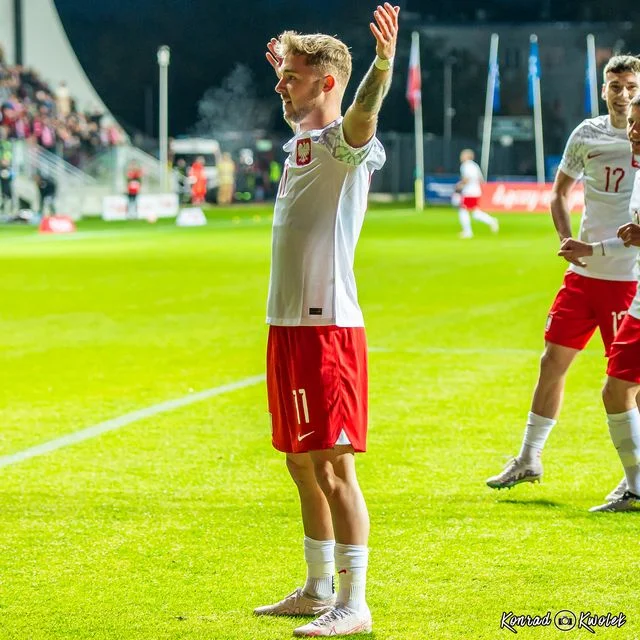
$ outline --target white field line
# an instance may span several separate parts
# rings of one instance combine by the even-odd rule
[[[2,468],[73,445],[161,413],[170,411],[217,396],[261,383],[265,378],[264,374],[261,374],[171,400],[143,408],[94,425],[13,454],[0,457],[0,468]]]

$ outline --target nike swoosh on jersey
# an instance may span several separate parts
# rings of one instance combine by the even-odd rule
[[[316,430],[312,431],[311,431],[304,434],[298,434],[297,438],[299,442],[306,438],[316,432],[314,431]]]
[[[593,159],[602,155],[603,155],[603,152],[592,152],[588,154],[587,155],[587,159]]]

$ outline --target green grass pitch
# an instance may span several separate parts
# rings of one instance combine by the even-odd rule
[[[357,253],[356,271],[371,351],[369,451],[357,463],[372,522],[368,593],[376,640],[494,640],[514,636],[499,626],[503,612],[538,615],[561,610],[624,613],[628,622],[622,628],[598,628],[595,637],[629,640],[640,637],[638,534],[640,519],[633,514],[588,514],[621,478],[619,461],[610,441],[599,395],[606,363],[598,336],[570,371],[563,412],[544,453],[544,483],[496,493],[484,484],[518,450],[536,376],[546,315],[566,265],[556,256],[557,240],[548,216],[503,214],[498,236],[477,224],[474,240],[459,240],[456,212],[450,208],[432,208],[419,215],[410,209],[381,206],[370,210]],[[285,596],[303,581],[302,535],[296,494],[280,455],[271,449],[263,382],[133,422],[94,438],[0,468],[0,638],[15,640],[273,640],[290,637],[297,620],[253,618],[252,608]],[[210,210],[208,227],[182,230],[171,224],[81,222],[77,235],[44,238],[31,229],[0,229],[0,454],[2,458],[143,408],[263,373],[271,217],[268,207]],[[551,627],[518,630],[518,638],[592,638],[587,630],[560,631]]]

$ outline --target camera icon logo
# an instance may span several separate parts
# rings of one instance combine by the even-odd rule
[[[555,614],[554,619],[554,623],[557,629],[561,631],[569,631],[573,629],[576,625],[577,619],[574,613],[568,610],[561,610]]]

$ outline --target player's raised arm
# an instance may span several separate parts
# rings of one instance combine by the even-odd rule
[[[398,29],[398,16],[400,8],[385,1],[384,6],[379,6],[374,12],[374,22],[370,23],[370,29],[376,41],[376,58],[359,86],[353,104],[347,109],[343,123],[343,129],[346,141],[353,147],[359,147],[365,145],[375,134],[378,116],[383,100],[387,93],[391,83],[393,63],[396,48]]]
[[[283,60],[282,56],[278,52],[278,38],[271,38],[267,45],[266,59],[275,71],[278,81],[281,77],[281,68]],[[291,121],[283,114],[284,118],[287,123],[296,134],[297,131],[297,125]]]

